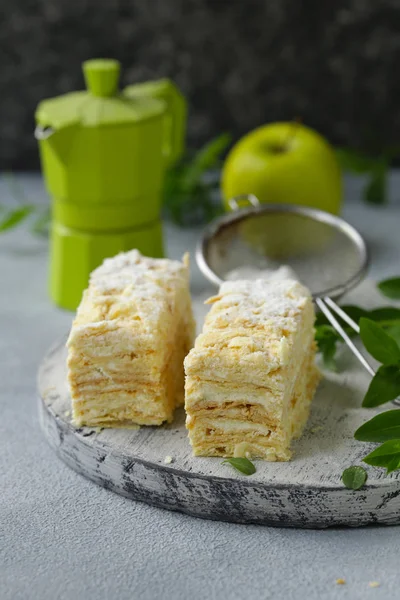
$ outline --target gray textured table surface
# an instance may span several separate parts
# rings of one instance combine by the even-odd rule
[[[72,315],[52,307],[46,295],[46,244],[21,228],[0,236],[0,406],[0,599],[5,600],[89,600],[232,599],[275,599],[398,598],[400,581],[398,554],[400,530],[396,528],[371,528],[355,530],[298,531],[203,521],[132,502],[100,488],[71,471],[57,459],[42,437],[37,417],[35,381],[38,364],[49,345],[67,331]],[[371,274],[377,278],[400,273],[400,201],[400,176],[392,180],[392,204],[384,208],[365,207],[357,201],[359,183],[347,181],[345,217],[360,229],[370,243],[373,259]],[[193,247],[198,232],[177,230],[167,226],[168,253],[175,258]],[[21,178],[31,199],[41,202],[44,196],[39,177]],[[193,267],[193,286],[198,293],[208,286]],[[8,201],[9,191],[4,181],[0,181],[0,204]],[[380,588],[369,589],[368,581],[380,581]],[[336,578],[346,578],[344,587],[335,584]]]

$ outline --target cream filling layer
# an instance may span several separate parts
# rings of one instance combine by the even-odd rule
[[[271,430],[269,427],[251,422],[234,419],[219,418],[214,420],[210,419],[201,419],[201,429],[209,429],[217,435],[221,434],[228,435],[240,432],[250,432],[254,434],[260,434],[264,436],[270,436]],[[186,421],[189,429],[190,429],[192,421],[192,417],[188,416]],[[198,424],[200,427],[200,419]]]
[[[282,366],[279,359],[273,362],[261,351],[246,353],[237,348],[216,349],[212,348],[203,349],[195,347],[185,360],[185,369],[187,377],[197,377],[203,380],[237,383],[249,383],[254,385],[271,389],[282,389],[285,385],[286,377],[289,371],[295,371],[297,365],[302,362],[304,355],[304,348],[308,348],[313,338],[313,323],[314,315],[312,309],[305,314],[298,330],[293,336],[288,348],[284,366]],[[221,332],[221,339],[225,333]]]

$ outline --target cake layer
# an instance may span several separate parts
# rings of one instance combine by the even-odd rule
[[[101,323],[101,328],[92,324],[73,326],[68,344],[74,346],[74,353],[69,356],[69,365],[83,373],[86,367],[89,374],[93,371],[93,365],[100,369],[105,369],[112,375],[124,372],[129,375],[134,375],[144,381],[157,381],[172,351],[173,339],[162,339],[162,335],[158,337],[155,329],[150,335],[143,335],[137,331],[136,323],[123,320],[116,319],[111,322],[105,321]],[[176,326],[173,322],[169,323],[170,330],[174,330]],[[162,346],[156,351],[157,344]]]
[[[68,340],[68,379],[71,392],[74,419],[77,424],[112,426],[116,424],[142,424],[153,425],[172,420],[173,411],[176,406],[182,403],[184,382],[183,361],[192,344],[194,327],[189,290],[189,277],[187,260],[182,263],[165,259],[154,259],[143,257],[135,250],[108,260],[91,274],[89,287],[85,292]]]
[[[78,350],[71,354],[69,361],[69,368],[75,372],[72,384],[79,386],[81,391],[98,389],[99,386],[109,386],[110,391],[115,387],[129,385],[132,381],[135,385],[140,383],[147,384],[156,384],[160,382],[170,357],[177,351],[182,351],[182,361],[190,349],[185,328],[177,333],[174,346],[169,345],[169,354],[164,356],[164,360],[159,362],[157,368],[156,352],[137,354],[132,355],[125,353],[96,358],[86,355]],[[183,378],[183,369],[180,370]]]
[[[186,376],[198,376],[201,372],[201,378],[206,380],[251,383],[258,386],[269,387],[272,383],[271,373],[275,373],[275,386],[283,387],[285,376],[281,369],[296,361],[310,342],[315,316],[311,298],[308,291],[298,282],[287,280],[276,282],[258,281],[246,282],[242,281],[226,282],[222,284],[219,295],[209,300],[214,304],[206,318],[203,333],[198,336],[194,348],[185,360]]]

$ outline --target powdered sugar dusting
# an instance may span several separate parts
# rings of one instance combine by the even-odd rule
[[[111,293],[122,293],[126,296],[130,296],[134,290],[136,296],[140,295],[144,296],[156,293],[157,289],[162,284],[167,284],[168,280],[181,276],[187,279],[187,269],[185,265],[178,261],[166,259],[155,259],[142,256],[140,252],[136,249],[125,253],[121,253],[112,258],[106,259],[103,264],[92,272],[90,279],[90,284],[95,287],[97,291],[104,294]]]
[[[120,320],[129,321],[131,329],[146,335],[151,333],[155,328],[167,332],[177,303],[182,301],[185,308],[189,302],[188,289],[189,279],[188,258],[184,256],[184,262],[144,257],[136,249],[103,261],[102,265],[92,272],[88,289],[84,292],[82,300],[78,308],[71,335],[81,327],[85,330],[97,323],[102,324],[109,330],[114,322]],[[191,311],[187,310],[187,320],[191,320]]]
[[[226,280],[252,280],[263,279],[271,281],[286,279],[299,280],[299,278],[293,269],[285,264],[276,269],[272,269],[252,267],[247,266],[239,267],[228,272],[225,277]]]
[[[211,298],[209,302],[215,302],[215,306],[206,320],[209,324],[214,318],[218,319],[220,314],[224,312],[224,320],[229,318],[235,320],[235,315],[249,322],[259,323],[269,319],[293,317],[299,313],[307,302],[312,301],[309,291],[297,281],[287,279],[274,281],[258,279],[254,281],[247,280],[227,281],[222,284],[218,296]]]

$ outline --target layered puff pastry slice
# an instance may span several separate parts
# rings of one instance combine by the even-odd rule
[[[314,319],[315,315],[311,296],[306,288],[295,280],[269,281],[265,280],[249,281],[223,282],[218,295],[208,300],[212,307],[206,318],[203,331],[197,338],[194,347],[185,359],[185,407],[187,415],[186,424],[194,455],[230,457],[244,456],[272,461],[285,461],[291,458],[290,445],[292,440],[300,436],[307,420],[312,399],[319,380],[319,372],[315,365]]]
[[[67,342],[68,352],[68,380],[72,401],[73,420],[78,425],[109,427],[128,427],[134,425],[158,425],[173,418],[174,409],[184,401],[184,379],[183,360],[192,346],[195,328],[189,290],[188,256],[184,257],[183,262],[143,257],[136,249],[107,260],[91,274],[89,286],[84,293]]]

